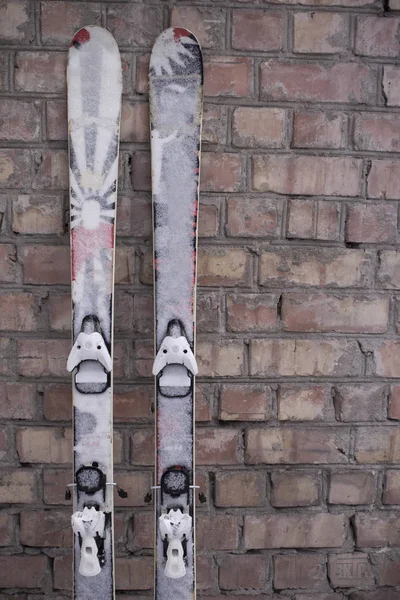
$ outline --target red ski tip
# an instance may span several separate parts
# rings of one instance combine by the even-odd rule
[[[186,29],[182,28],[175,28],[173,29],[174,37],[174,41],[177,43],[179,43],[182,37],[187,37],[191,36],[190,32]]]
[[[70,46],[71,47],[73,46],[78,48],[81,45],[88,42],[90,39],[90,34],[88,30],[84,28],[81,28],[76,34],[72,40]]]

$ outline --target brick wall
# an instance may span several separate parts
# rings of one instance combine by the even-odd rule
[[[74,31],[84,24],[103,24],[116,36],[123,56],[124,88],[118,226],[116,309],[115,478],[129,493],[129,499],[116,499],[117,586],[121,599],[150,597],[152,582],[152,510],[143,500],[152,482],[152,308],[151,215],[147,91],[147,60],[156,35],[169,24],[182,24],[197,33],[205,53],[205,95],[199,254],[198,355],[201,375],[197,387],[197,476],[208,501],[197,510],[199,593],[212,597],[307,600],[400,600],[400,420],[400,255],[397,251],[400,180],[400,11],[400,0],[274,0],[102,2],[4,0],[0,4],[0,200],[1,222],[0,265],[0,413],[0,578],[1,600],[13,593],[18,600],[69,598],[71,583],[71,504],[64,500],[65,484],[71,481],[71,385],[65,367],[70,345],[69,259],[65,83],[66,47]]]

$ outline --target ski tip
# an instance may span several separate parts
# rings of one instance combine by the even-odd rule
[[[74,48],[79,51],[82,47],[86,46],[90,42],[101,45],[111,50],[118,50],[117,44],[112,34],[106,29],[99,26],[85,26],[77,31],[72,39],[69,48]]]
[[[74,36],[70,44],[70,48],[74,46],[78,50],[83,44],[87,43],[90,39],[90,34],[87,28],[85,27],[78,30],[78,31]]]
[[[181,27],[172,27],[165,30],[157,37],[152,50],[150,62],[150,74],[160,75],[164,74],[168,75],[188,73],[202,73],[202,56],[200,44],[195,35],[188,29]]]

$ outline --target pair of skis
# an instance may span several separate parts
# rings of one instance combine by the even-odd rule
[[[113,507],[113,395],[113,300],[119,135],[122,86],[121,63],[117,44],[109,32],[99,27],[85,27],[77,32],[70,45],[68,68],[68,123],[69,129],[73,345],[66,368],[73,373],[74,443],[74,482],[71,486],[74,509],[72,520],[74,535],[74,599],[79,600],[108,600],[114,597]],[[154,235],[155,333],[156,356],[153,371],[156,383],[156,445],[155,507],[156,511],[155,586],[157,600],[189,600],[195,596],[194,481],[194,383],[197,367],[194,356],[197,224],[203,68],[200,45],[192,33],[182,28],[171,28],[161,34],[154,45],[150,65],[150,101]]]

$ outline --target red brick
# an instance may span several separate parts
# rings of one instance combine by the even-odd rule
[[[283,204],[279,200],[271,199],[237,198],[229,198],[227,202],[227,215],[226,234],[230,236],[249,237],[278,238],[280,234]]]
[[[381,548],[385,546],[396,547],[400,547],[400,525],[397,512],[381,512],[359,512],[355,514],[354,524],[357,547],[364,548]]]
[[[200,189],[204,192],[236,192],[241,190],[242,186],[242,168],[241,157],[239,154],[216,152],[214,153],[206,152],[202,153]]]
[[[36,418],[38,411],[38,404],[36,396],[36,389],[33,384],[18,382],[13,383],[9,382],[2,382],[0,385],[0,418],[7,419],[21,420],[26,419],[30,420]]]
[[[135,277],[135,259],[136,253],[134,247],[125,246],[121,247],[116,248],[115,262],[116,260],[115,271],[115,284],[130,284],[134,283]]]
[[[45,1],[41,3],[41,36],[42,40],[45,44],[64,45],[69,44],[75,32],[85,25],[101,25],[100,20],[100,4],[97,3],[77,2],[70,3],[66,2]]]
[[[264,475],[260,472],[254,472],[239,471],[233,472],[217,473],[215,479],[215,502],[216,506],[224,508],[231,507],[256,507],[264,504],[266,496],[266,484]]]
[[[64,555],[62,556],[56,556],[54,559],[54,589],[57,590],[61,589],[64,590],[72,590],[72,579],[71,575],[72,571],[72,555]]]
[[[220,96],[247,97],[252,95],[252,83],[251,79],[252,71],[252,66],[251,59],[246,57],[221,56],[219,57],[209,57],[204,66],[204,92],[205,96]]]
[[[129,388],[128,387],[118,388],[114,391],[114,418],[125,422],[136,421],[140,422],[144,421],[147,422],[152,418],[151,405],[153,401],[153,397],[154,391],[153,386],[145,385],[136,385]]]
[[[314,12],[305,12],[295,13],[294,18],[294,39],[293,48],[294,52],[305,53],[332,54],[338,52],[343,52],[347,49],[348,43],[349,27],[348,16],[342,13]]]
[[[40,140],[41,102],[37,101],[28,101],[13,99],[2,98],[0,106],[0,141],[9,141],[36,142]]]
[[[282,303],[282,321],[284,329],[288,331],[315,332],[372,333],[385,333],[388,327],[389,309],[389,299],[382,296],[340,296],[336,294],[284,293]]]
[[[378,280],[381,287],[388,289],[398,289],[400,286],[400,254],[394,250],[384,250],[379,253],[379,261]]]
[[[340,235],[340,222],[341,206],[339,202],[322,201],[318,201],[315,203],[316,209],[316,217],[315,215],[316,222],[315,226],[316,226],[315,236],[317,240],[330,240],[335,241],[339,239]]]
[[[321,482],[321,473],[311,473],[292,470],[293,471],[280,471],[271,473],[271,498],[270,500],[272,505],[279,508],[299,506],[309,506],[318,505],[319,501]]]
[[[396,463],[400,461],[400,433],[398,428],[389,427],[357,427],[354,454],[357,463],[362,464],[373,464]]]
[[[213,409],[214,397],[215,393],[213,385],[205,384],[200,384],[196,383],[196,391],[195,414],[195,418],[196,422],[208,422],[212,420],[213,416]]]
[[[121,590],[143,590],[152,589],[154,582],[154,577],[153,573],[154,569],[154,559],[149,556],[141,556],[137,557],[117,557],[115,563],[115,571],[116,589]]]
[[[382,585],[393,586],[400,585],[400,559],[397,552],[386,552],[381,555],[377,553],[373,555],[372,561],[377,571],[377,584]]]
[[[50,141],[63,141],[67,140],[68,136],[67,103],[62,100],[48,100],[46,108],[47,138]]]
[[[221,105],[212,105],[206,102],[204,106],[203,113],[202,136],[202,142],[208,142],[214,144],[226,144],[227,126],[227,106]]]
[[[0,279],[1,283],[16,283],[18,279],[19,267],[17,262],[16,251],[16,247],[11,244],[0,244]]]
[[[66,86],[66,80],[65,75],[67,58],[66,53],[39,51],[41,52],[29,51],[22,51],[16,53],[15,66],[15,89],[20,92],[59,93],[65,92]]]
[[[370,504],[374,502],[376,493],[376,478],[373,472],[352,471],[332,473],[330,479],[329,495],[328,502],[331,504],[342,504],[349,505]]]
[[[261,64],[261,95],[264,100],[281,101],[295,101],[328,102],[358,104],[374,104],[376,100],[376,67],[354,63],[347,63],[343,62],[330,64],[325,64],[317,62],[301,63],[284,60],[271,59]]]
[[[400,357],[400,344],[395,340],[388,340],[383,342],[375,348],[373,353],[376,372],[377,376],[388,377],[400,377],[400,365],[399,361]]]
[[[400,420],[400,385],[391,385],[390,388],[390,392],[388,412],[388,418],[391,419]]]
[[[365,586],[373,586],[375,581],[368,555],[358,552],[351,554],[333,554],[328,557],[328,570],[330,582],[333,587],[344,588],[351,588]]]
[[[6,293],[0,293],[0,330],[9,331],[15,330],[20,331],[35,331],[39,329],[41,324],[40,312],[41,308],[40,300],[32,294],[20,292],[18,293]]]
[[[362,160],[349,157],[325,157],[286,155],[254,155],[252,161],[253,166],[252,181],[252,190],[260,192],[271,192],[281,194],[341,196],[356,196],[360,195]]]
[[[132,155],[131,160],[131,180],[133,189],[140,191],[151,191],[151,171],[150,156],[149,152],[138,152],[134,151]]]
[[[234,110],[232,130],[233,131],[233,146],[244,148],[248,147],[255,148],[259,147],[264,148],[280,148],[284,146],[285,140],[285,127],[286,111],[282,109],[265,107],[260,108],[246,107],[240,107]]]
[[[400,68],[394,65],[389,65],[384,67],[384,72],[382,86],[386,101],[387,106],[400,106]]]
[[[61,340],[51,339],[46,340],[28,339],[20,339],[18,343],[18,372],[21,376],[28,377],[39,377],[48,376],[65,377],[66,373],[66,363],[71,344],[69,340],[65,339]]]
[[[388,391],[385,385],[379,384],[366,384],[359,383],[356,385],[336,385],[333,389],[333,398],[337,420],[346,422],[357,421],[381,421],[386,420],[386,408]]]
[[[122,104],[121,121],[121,142],[148,142],[150,135],[149,112],[149,107],[147,103],[134,103],[126,101]]]
[[[3,375],[15,376],[15,359],[17,346],[15,341],[9,338],[0,337],[0,374]]]
[[[198,256],[198,284],[204,286],[224,286],[228,287],[239,286],[248,286],[251,275],[251,256],[245,249],[233,247],[214,246],[205,246],[200,252]]]
[[[215,340],[206,342],[201,342],[197,344],[197,359],[200,375],[207,377],[218,377],[239,376],[245,374],[245,357],[244,348],[242,340],[226,339],[219,341]]]
[[[64,197],[55,195],[49,196],[18,195],[13,202],[13,231],[20,234],[49,234],[62,235],[64,232]]]
[[[388,160],[372,160],[372,166],[368,178],[368,198],[392,199],[397,200],[398,198],[398,191],[400,183],[400,162]]]
[[[199,513],[196,519],[196,534],[197,550],[201,551],[206,550],[211,550],[214,552],[217,550],[237,550],[239,539],[239,525],[237,516],[221,513],[217,515],[205,514]]]
[[[325,386],[319,385],[311,385],[308,387],[300,387],[296,385],[289,386],[281,385],[279,389],[278,398],[278,419],[282,421],[290,420],[293,421],[328,421],[333,419],[332,401]]]
[[[125,292],[116,291],[114,298],[114,331],[119,332],[132,333],[134,329],[134,318],[133,314],[134,298],[129,292]],[[144,325],[146,324],[146,319],[143,319]],[[147,317],[147,312],[145,309],[144,313]],[[147,308],[150,309],[151,305]]]
[[[66,191],[69,185],[68,178],[68,153],[64,150],[39,150],[35,152],[35,175],[32,184],[33,190],[57,190]]]
[[[116,39],[119,46],[126,46],[131,49],[137,47],[150,47],[154,42],[156,37],[162,30],[162,8],[157,6],[152,6],[136,4],[128,5],[122,4],[112,4],[107,7],[107,26]]]
[[[3,467],[0,477],[0,503],[7,504],[29,504],[38,502],[37,492],[38,486],[38,475],[33,469],[24,469],[20,467],[16,470],[6,469]]]
[[[285,0],[285,4],[294,5],[320,6],[342,6],[346,8],[359,7],[369,6],[373,7],[373,0]],[[281,0],[271,0],[271,4],[281,4]],[[332,600],[324,598],[320,600]]]
[[[228,590],[237,590],[241,589],[250,590],[263,590],[266,582],[266,557],[262,555],[252,554],[237,555],[233,554],[225,554],[219,562],[219,585],[221,589]]]
[[[278,295],[264,294],[236,294],[226,296],[227,314],[227,331],[245,332],[247,331],[256,332],[269,331],[277,329],[277,313]]]
[[[48,510],[42,511],[38,510],[22,511],[20,517],[20,541],[22,545],[37,547],[70,547],[72,544],[72,533],[70,512],[62,511]]]
[[[71,501],[65,499],[65,492],[69,483],[71,483],[71,469],[56,469],[52,468],[43,470],[43,500],[46,505],[71,505]]]
[[[326,587],[326,556],[322,554],[304,554],[300,553],[295,555],[276,555],[274,558],[274,589],[288,589],[293,588],[320,589]]]
[[[115,504],[119,507],[146,507],[148,506],[144,499],[147,493],[151,491],[152,479],[152,472],[146,471],[131,471],[123,472],[119,471],[115,473],[115,479],[118,483],[118,485],[128,493],[128,497],[126,498],[115,497]]]
[[[15,537],[16,537],[17,525],[14,516],[10,515],[8,511],[6,512],[0,512],[0,546],[10,546],[16,544]]]
[[[251,339],[250,356],[250,372],[252,376],[262,377],[291,376],[353,376],[361,374],[363,365],[363,356],[358,345],[354,340],[336,339],[278,339],[265,339]]]
[[[342,464],[348,462],[349,442],[349,430],[326,428],[313,429],[305,428],[300,429],[276,428],[252,428],[247,431],[246,450],[246,464],[299,464],[303,463],[314,464]]]
[[[42,246],[31,245],[23,247],[24,283],[31,284],[69,284],[70,280],[70,258],[68,246]]]
[[[34,39],[34,11],[32,6],[28,0],[9,0],[0,6],[0,37],[5,44],[10,43],[31,44]]]
[[[221,299],[219,295],[212,293],[205,293],[199,294],[196,298],[196,315],[197,321],[196,325],[198,333],[214,333],[220,329],[221,311]]]
[[[244,517],[244,540],[246,549],[293,548],[333,548],[342,546],[345,536],[345,515],[337,514],[321,513],[317,514],[303,513],[292,514],[282,513],[281,514],[251,515]]]
[[[283,49],[286,21],[284,13],[279,11],[263,10],[248,10],[234,9],[232,15],[232,47],[236,50],[255,51],[257,50],[265,52]]]
[[[133,552],[147,548],[152,549],[154,545],[154,528],[155,526],[154,511],[146,512],[141,511],[135,513],[130,521],[128,529],[128,542],[127,546],[128,550]]]
[[[154,329],[154,315],[153,298],[146,295],[135,295],[133,299],[133,320],[131,316],[132,325],[135,332],[140,333],[152,334]],[[130,324],[128,327],[119,327],[123,332],[132,328]],[[127,311],[125,307],[125,315]]]
[[[71,296],[68,294],[58,294],[50,293],[48,300],[48,304],[50,324],[50,329],[54,331],[71,331]]]
[[[378,588],[374,590],[370,591],[355,591],[351,592],[349,596],[349,600],[400,600],[400,593],[397,591],[384,587],[386,588]],[[336,600],[335,598],[331,600]]]
[[[397,18],[384,18],[377,16],[362,15],[358,17],[355,50],[356,54],[375,57],[375,56],[396,58],[399,53],[400,20]]]
[[[196,435],[196,463],[200,465],[224,465],[237,464],[242,462],[242,458],[240,448],[240,430],[231,428],[231,429],[226,428],[222,429],[212,428],[202,428],[197,430]]]
[[[71,462],[72,456],[72,433],[71,429],[50,427],[26,427],[18,430],[16,440],[18,456],[21,462],[36,463],[67,463]]]
[[[10,58],[8,52],[0,52],[0,91],[8,91],[9,85],[9,68]]]
[[[136,84],[135,89],[138,94],[148,94],[148,74],[149,70],[150,54],[146,54],[144,55],[139,55],[136,60],[136,77],[135,75]]]
[[[293,127],[293,146],[299,148],[332,148],[337,149],[346,147],[347,135],[347,115],[338,112],[328,111],[303,111],[295,113]]]
[[[29,150],[10,149],[0,150],[0,189],[5,188],[17,188],[19,189],[29,187],[31,186],[31,158]]]
[[[212,557],[206,556],[196,556],[196,590],[204,590],[214,588],[216,587],[214,568],[214,562]]]
[[[170,26],[174,26],[187,28],[195,34],[203,49],[221,49],[224,45],[224,37],[223,33],[226,20],[226,13],[225,9],[204,7],[186,6],[174,6],[171,10],[171,17]]]
[[[130,438],[131,456],[130,461],[132,465],[149,466],[155,465],[154,464],[155,457],[154,456],[154,429],[138,429],[132,432]]]
[[[138,193],[133,196],[123,195],[118,194],[117,221],[117,236],[129,236],[133,235],[139,237],[147,237],[152,235],[152,222],[151,211],[152,213],[151,201],[147,195]]]
[[[41,555],[34,555],[24,554],[22,555],[0,556],[0,584],[2,588],[26,588],[31,589],[36,588],[40,588],[51,585],[50,579],[50,575],[48,567],[48,557]]]
[[[365,113],[361,115],[356,116],[354,138],[356,149],[376,151],[399,152],[400,148],[399,138],[400,132],[400,119],[398,115],[374,114]]]
[[[261,254],[260,261],[260,284],[266,286],[295,285],[325,287],[368,287],[372,285],[374,268],[371,254],[362,250],[352,249],[346,251],[329,248],[312,249],[308,246],[307,249],[292,249],[275,252],[266,251]]]
[[[70,421],[72,418],[72,391],[70,385],[56,384],[49,384],[44,387],[43,410],[45,419],[51,421]]]

